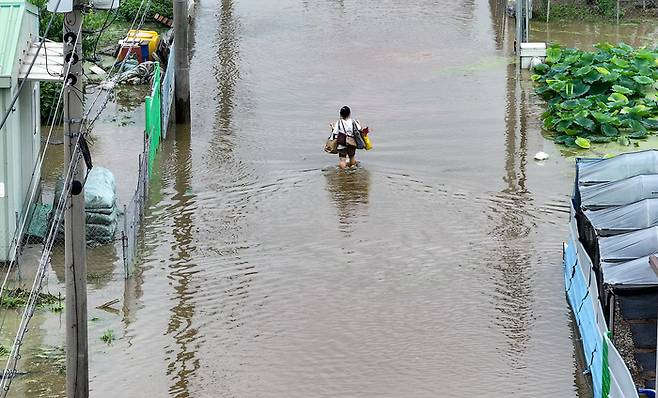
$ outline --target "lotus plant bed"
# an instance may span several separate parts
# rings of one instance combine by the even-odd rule
[[[536,84],[535,92],[548,103],[548,109],[542,116],[544,128],[553,133],[554,142],[570,147],[590,148],[591,143],[617,142],[629,146],[632,140],[642,139],[658,131],[658,51],[644,47],[636,49],[624,43],[614,46],[608,43],[595,44],[595,51],[585,51],[573,48],[563,48],[558,45],[549,46],[545,63],[534,67],[532,79]]]

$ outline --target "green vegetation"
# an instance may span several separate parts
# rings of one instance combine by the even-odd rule
[[[554,133],[554,142],[571,147],[589,148],[591,143],[604,143],[616,141],[623,145],[630,145],[632,140],[645,138],[658,131],[658,51],[645,48],[636,49],[623,43],[615,46],[605,42],[595,45],[596,51],[585,51],[553,45],[548,49],[546,63],[535,67],[532,78],[537,84],[535,92],[548,102],[548,109],[542,116],[544,128]]]
[[[115,336],[113,330],[109,329],[105,331],[101,337],[100,337],[102,341],[109,345],[115,340]]]
[[[167,17],[173,17],[172,0],[151,0],[150,5],[146,13],[144,20],[147,21],[152,21],[153,17],[156,13]],[[142,0],[121,0],[120,5],[120,15],[127,21],[132,21],[137,12],[139,11]]]
[[[0,358],[5,358],[9,356],[10,352],[10,350],[4,345],[0,345]]]
[[[575,1],[563,2],[552,0],[550,10],[550,22],[565,21],[585,21],[592,22],[616,19],[616,0],[594,0],[586,2],[580,1]],[[546,17],[548,0],[544,0],[536,5],[533,9],[533,19],[540,21],[546,21]],[[623,8],[620,12],[620,17],[624,16]]]
[[[27,303],[30,293],[30,291],[19,288],[11,290],[7,290],[4,295],[0,299],[0,308],[7,309],[14,309],[24,307]],[[37,302],[37,306],[57,306],[61,307],[63,298],[60,296],[56,296],[49,293],[40,293]]]
[[[54,110],[59,98],[59,93],[61,89],[61,83],[57,82],[42,82],[40,85],[41,97],[40,95],[41,105],[40,109],[42,124],[51,122],[49,118],[54,117],[51,114]]]
[[[108,46],[115,46],[117,41],[125,36],[141,4],[141,0],[126,0],[120,2],[120,7],[118,11],[90,11],[85,13],[83,27],[85,31],[96,32],[92,34],[86,34],[82,43],[84,57],[88,59],[96,56],[98,50]],[[40,34],[45,35],[47,27],[52,17],[52,22],[46,38],[61,43],[63,34],[63,22],[64,14],[58,13],[54,14],[46,11],[47,0],[28,0],[40,9]],[[48,118],[57,103],[59,91],[61,87],[60,83],[48,82],[41,85],[41,115],[42,123],[49,122]],[[155,13],[171,17],[173,13],[171,0],[152,0],[144,18],[145,23],[152,22]]]

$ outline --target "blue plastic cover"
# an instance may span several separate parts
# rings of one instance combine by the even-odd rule
[[[658,253],[658,227],[652,227],[632,232],[609,237],[605,237],[599,238],[598,243],[600,260],[611,263],[618,262],[625,262],[653,254]]]
[[[658,277],[649,264],[649,256],[645,256],[637,259],[622,263],[602,261],[601,264],[603,271],[604,280],[606,284],[621,287],[634,287],[658,285]]]
[[[621,233],[629,232],[658,225],[658,199],[646,199],[625,206],[619,207],[608,208],[596,211],[584,211],[585,215],[599,235],[604,236],[615,235]]]
[[[582,186],[620,180],[644,174],[658,174],[658,150],[652,150],[643,151],[623,154],[607,159],[591,159],[577,162],[578,184]]]
[[[641,175],[621,180],[589,186],[583,186],[579,187],[581,207],[584,210],[594,210],[625,205],[645,199],[652,198],[658,198],[658,175],[653,174],[651,175]]]

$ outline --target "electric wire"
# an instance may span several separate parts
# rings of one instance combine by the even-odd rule
[[[80,162],[82,157],[82,153],[80,145],[82,134],[79,134],[75,142],[68,169],[65,175],[64,185],[58,201],[55,216],[46,239],[33,284],[23,312],[17,333],[4,369],[0,383],[0,397],[6,397],[14,376],[15,376],[17,363],[20,358],[20,350],[24,336],[27,332],[27,327],[36,307],[41,290],[47,266],[50,262],[53,246],[55,241],[65,208],[69,202],[65,199],[70,193],[72,181],[77,171],[77,167]],[[86,181],[89,171],[84,179]]]
[[[5,124],[9,116],[12,112],[12,110],[24,86],[31,71],[44,44],[44,40],[41,40],[38,47],[34,57],[28,67],[26,75],[26,78],[22,80],[17,90],[0,122],[0,132]],[[49,21],[45,31],[43,37],[47,37],[47,35],[50,29],[56,13],[53,13]],[[61,0],[57,0],[55,7],[58,10]]]
[[[3,294],[6,293],[6,288],[11,271],[17,260],[17,256],[20,245],[20,241],[25,233],[28,217],[24,217],[19,226],[15,231],[12,241],[12,246],[10,258],[11,259],[6,271],[0,290],[0,298],[4,297]],[[38,184],[34,184],[34,178],[38,170],[41,170],[55,125],[55,118],[54,116],[47,137],[46,143],[37,161],[33,170],[29,186],[33,188],[29,193],[29,197],[23,210],[32,206],[36,196]],[[64,91],[68,84],[63,84],[58,97],[55,114],[56,115],[62,100]],[[67,65],[67,76],[72,64],[73,58],[72,56]],[[78,44],[79,32],[73,47],[74,48]],[[2,330],[3,322],[0,326],[0,331]],[[0,310],[3,304],[0,301]]]
[[[116,12],[115,10],[114,18],[108,23],[109,18],[112,12],[107,11],[106,19],[100,29],[94,32],[89,33],[92,34],[98,33],[97,37],[95,41],[92,59],[95,60],[97,59],[96,52],[97,54],[97,47],[101,37],[104,32],[115,22],[119,15],[119,7],[116,7]],[[116,0],[112,0],[110,7],[111,10],[114,6]]]
[[[113,91],[115,85],[111,85],[110,89],[106,89],[99,85],[96,95],[87,109],[82,119],[88,119],[98,100],[103,92],[108,91],[96,114],[87,125],[90,131],[93,125],[105,108],[110,99],[110,95]],[[136,30],[141,29],[145,19],[145,17],[150,8],[151,0],[142,0],[129,29],[129,32],[135,30],[135,24],[139,18],[139,23],[136,28]],[[127,56],[119,63],[119,57],[122,50],[126,47],[126,43],[124,41],[119,49],[115,58],[115,61],[107,75],[105,82],[111,82],[114,77],[113,73],[119,73],[124,67],[127,60]],[[131,38],[130,33],[128,33],[128,38]],[[117,69],[118,64],[120,64],[119,68]],[[146,8],[144,6],[146,2]]]
[[[20,349],[23,343],[23,339],[28,330],[27,327],[36,307],[41,290],[46,268],[50,261],[52,253],[52,248],[56,239],[58,229],[62,221],[63,214],[68,202],[66,198],[70,193],[72,181],[82,156],[79,145],[81,134],[77,138],[69,167],[67,171],[63,189],[60,195],[54,219],[49,230],[47,237],[30,293],[21,317],[21,320],[0,381],[0,397],[4,398],[7,396],[11,383],[15,375],[17,363],[20,358]]]
[[[64,187],[60,195],[55,215],[45,242],[36,275],[27,301],[21,319],[0,383],[0,397],[6,397],[12,380],[15,375],[23,339],[27,331],[28,323],[34,313],[45,275],[46,268],[50,261],[52,249],[67,201],[63,199],[70,193],[72,179],[77,170],[77,166],[81,159],[80,139],[91,131],[92,123],[88,123],[81,131],[76,141],[64,182]],[[38,163],[40,169],[45,156],[45,152],[51,137],[63,93],[68,84],[64,84],[61,89],[52,119],[52,123],[43,153]],[[6,288],[8,277],[11,271],[11,265],[15,263],[15,255],[20,245],[14,244],[14,258],[10,264],[0,289],[0,298]],[[93,121],[97,120],[107,104],[112,89],[109,89],[103,105],[99,110]],[[95,99],[83,118],[84,121],[90,113],[103,90],[100,88]],[[150,7],[150,0],[148,0],[137,29],[143,25],[146,14]],[[146,0],[142,0],[139,9],[134,18],[130,30],[133,29]],[[17,95],[4,117],[0,129],[4,124],[18,96]],[[117,67],[118,55],[108,76],[112,76],[112,71]],[[29,74],[36,60],[36,54],[26,74]],[[68,75],[73,57],[68,62],[67,72],[64,76]],[[82,29],[81,25],[74,48],[77,44]],[[36,189],[36,184],[31,196],[30,203],[33,199]],[[22,221],[21,231],[24,230],[26,220]],[[46,36],[52,22],[52,16],[46,31]],[[125,66],[126,58],[121,63],[120,70]],[[37,51],[37,55],[43,45],[43,39]],[[25,79],[19,88],[19,93],[24,84]],[[79,98],[78,93],[72,92]],[[55,7],[58,8],[60,0]],[[86,181],[89,171],[84,179]]]

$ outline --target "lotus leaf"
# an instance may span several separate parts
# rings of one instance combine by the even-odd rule
[[[634,48],[631,46],[625,43],[622,42],[618,44],[617,48],[624,52],[626,54],[627,54],[634,51]]]
[[[648,134],[649,133],[645,130],[643,131],[634,131],[628,134],[629,138],[640,139],[646,138]]]
[[[619,135],[619,131],[614,127],[608,124],[601,124],[601,129],[604,135],[610,137],[615,137]]]
[[[592,112],[592,115],[599,123],[604,124],[609,124],[613,122],[614,118],[614,117],[607,113],[599,112]]]
[[[623,94],[619,93],[612,93],[608,98],[609,103],[611,107],[618,107],[627,105],[629,103],[629,99]]]
[[[579,147],[585,149],[589,149],[591,145],[590,141],[588,139],[581,137],[577,137],[575,140],[575,144]]]
[[[634,80],[638,83],[644,85],[653,84],[654,82],[654,80],[646,76],[639,75],[641,76],[634,76],[633,79]]]
[[[612,88],[614,92],[625,94],[633,94],[634,91],[624,86],[618,85],[613,85]]]
[[[643,60],[651,61],[653,62],[656,58],[656,56],[649,50],[645,48],[641,48],[636,52],[635,57],[636,59]]]
[[[610,51],[614,46],[608,42],[600,42],[602,43],[598,43],[593,46],[594,47],[604,52],[610,52]]]
[[[583,82],[591,84],[598,81],[602,78],[602,75],[595,70],[591,70],[588,74],[583,77]]]
[[[602,76],[602,81],[607,82],[613,82],[620,78],[620,74],[617,72],[612,72],[610,73]]]
[[[557,47],[547,48],[547,54],[546,63],[549,64],[557,63],[560,59],[562,54],[562,52],[561,48]]]
[[[618,58],[617,56],[613,56],[610,60],[611,63],[621,68],[625,69],[629,67],[630,66],[629,62],[623,59]]]
[[[645,135],[646,135],[647,131],[643,124],[640,122],[636,120],[632,119],[627,119],[622,122],[623,126],[630,128],[632,133],[641,133]]]
[[[568,110],[572,110],[577,108],[581,105],[580,104],[579,100],[575,99],[570,99],[572,100],[569,100],[562,102],[560,106],[564,109]]]
[[[615,137],[599,136],[592,135],[587,137],[590,141],[592,143],[607,143],[611,142],[614,138]]]
[[[574,148],[578,148],[578,146],[575,142],[576,139],[575,138],[571,136],[566,136],[568,137],[564,140],[564,144],[568,147]]]
[[[586,117],[578,116],[580,117],[576,117],[575,122],[582,127],[586,128],[588,130],[593,131],[595,128],[595,123],[590,119]]]
[[[564,63],[570,65],[571,65],[577,62],[580,58],[580,54],[579,53],[575,53],[569,55],[564,58]]]
[[[630,140],[628,136],[624,135],[623,135],[618,138],[617,142],[621,145],[625,146],[629,146],[630,144]]]
[[[649,133],[658,132],[658,52],[652,49],[642,48],[635,49],[623,43],[616,46],[606,43],[599,43],[594,51],[584,51],[552,45],[547,50],[547,63],[536,67],[532,79],[536,84],[535,92],[547,102],[547,109],[541,117],[544,129],[556,132],[554,142],[572,147],[583,147],[592,143],[605,142],[616,140],[623,145],[630,145],[632,139],[644,138]]]
[[[578,69],[574,72],[574,76],[579,77],[583,77],[589,74],[592,70],[593,69],[591,65],[587,65]]]

